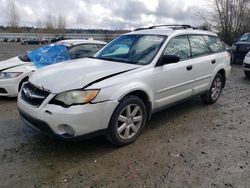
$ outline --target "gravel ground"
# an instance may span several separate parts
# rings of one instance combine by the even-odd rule
[[[71,142],[61,141],[46,137],[30,129],[20,121],[16,107],[16,99],[0,98],[0,187],[121,187],[226,187],[230,188],[235,187],[250,187],[250,84],[250,80],[246,79],[240,67],[234,65],[223,94],[217,103],[213,105],[203,105],[198,98],[191,100],[155,114],[150,121],[142,134],[134,144],[120,148],[113,147],[101,137],[78,142]],[[8,44],[0,43],[0,56],[1,60],[20,54],[36,46],[22,46],[18,44]]]

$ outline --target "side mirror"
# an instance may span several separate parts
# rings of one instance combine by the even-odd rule
[[[160,61],[160,65],[170,64],[179,62],[180,61],[180,57],[175,55],[164,55],[161,59]]]

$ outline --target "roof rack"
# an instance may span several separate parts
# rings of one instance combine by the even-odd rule
[[[174,24],[170,25],[159,25],[151,26],[147,28],[138,28],[133,31],[136,31],[148,29],[152,29],[160,27],[166,27],[174,30],[183,29],[198,29],[198,28],[190,26],[191,25],[183,25]]]

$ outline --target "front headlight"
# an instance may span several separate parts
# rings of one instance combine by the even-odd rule
[[[85,104],[90,102],[98,95],[99,91],[100,90],[87,90],[83,91],[81,90],[72,90],[74,91],[69,91],[61,93],[57,95],[56,96],[51,102],[51,104],[55,104],[60,105],[66,107],[73,106],[71,105],[76,105]]]
[[[6,79],[15,78],[21,75],[23,73],[21,72],[0,72],[0,79]]]

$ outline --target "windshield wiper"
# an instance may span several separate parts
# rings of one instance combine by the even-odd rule
[[[100,58],[96,57],[96,59],[106,60],[109,61],[120,62],[132,64],[138,64],[135,62],[123,59],[118,59],[108,58],[98,57]]]

